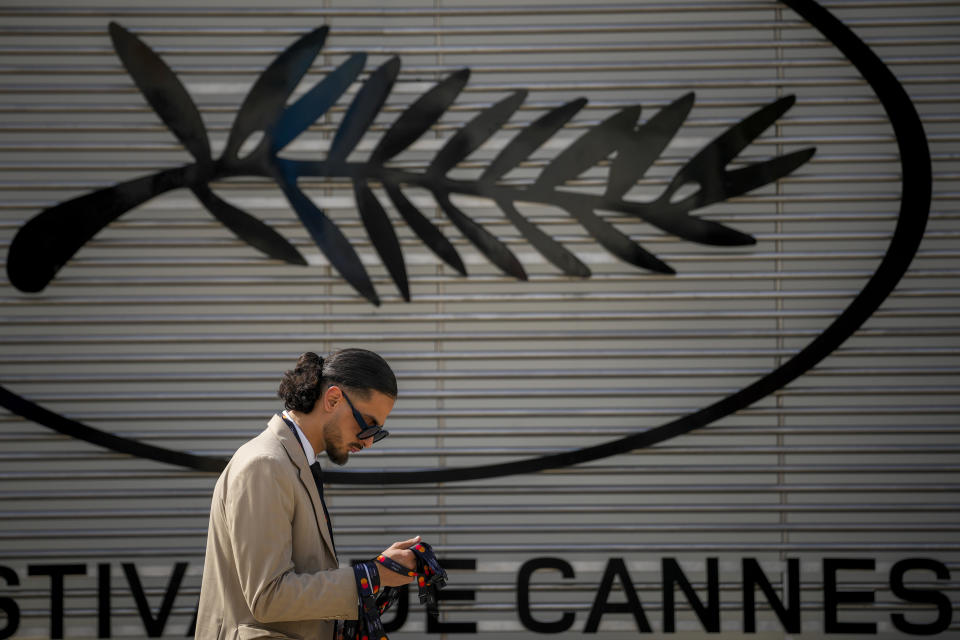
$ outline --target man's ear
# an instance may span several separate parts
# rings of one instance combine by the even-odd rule
[[[343,392],[337,386],[331,385],[325,390],[318,401],[322,403],[324,411],[329,413],[335,410],[340,401]]]

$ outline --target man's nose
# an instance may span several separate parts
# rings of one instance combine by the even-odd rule
[[[374,437],[372,436],[369,437],[361,440],[361,444],[363,445],[363,448],[367,448],[373,445]]]

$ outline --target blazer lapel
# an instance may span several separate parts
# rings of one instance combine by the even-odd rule
[[[315,516],[318,532],[333,557],[336,558],[335,548],[324,516],[324,511],[313,475],[311,471],[304,452],[295,434],[287,425],[279,415],[274,415],[268,425],[270,429],[279,439],[292,463],[297,469],[300,481],[309,495]]]

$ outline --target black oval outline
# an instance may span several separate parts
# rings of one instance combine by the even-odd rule
[[[602,444],[554,455],[486,466],[408,471],[325,471],[324,476],[327,483],[362,484],[411,484],[476,480],[570,466],[649,446],[697,429],[742,409],[783,387],[805,373],[835,350],[867,320],[894,289],[910,265],[925,232],[932,197],[932,169],[928,144],[921,120],[907,93],[892,72],[874,52],[847,27],[814,0],[781,0],[829,40],[857,69],[872,88],[885,110],[895,133],[902,169],[901,204],[896,227],[888,249],[873,275],[845,310],[816,338],[783,365],[739,391],[711,405],[661,426]],[[223,458],[197,455],[154,446],[101,431],[62,416],[21,397],[0,386],[0,405],[21,416],[63,434],[122,453],[203,471],[220,471],[227,462]]]

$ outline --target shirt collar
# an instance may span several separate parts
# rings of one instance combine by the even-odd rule
[[[310,442],[306,437],[304,433],[296,422],[285,409],[282,415],[293,424],[301,445],[307,458],[308,464],[312,464],[317,460],[317,456]]]

